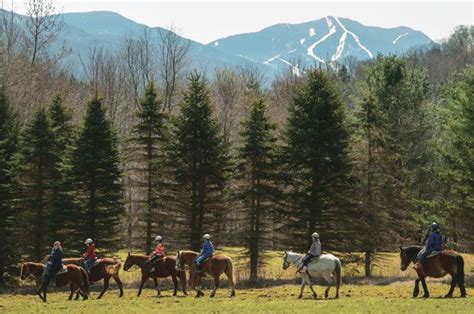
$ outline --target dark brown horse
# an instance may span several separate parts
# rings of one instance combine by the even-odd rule
[[[161,292],[158,286],[157,278],[166,278],[171,276],[174,286],[174,291],[173,296],[177,296],[178,284],[178,276],[179,276],[181,283],[183,293],[187,296],[186,285],[186,278],[185,273],[181,271],[177,271],[176,266],[176,261],[175,257],[171,256],[166,256],[160,261],[156,262],[154,269],[154,271],[150,273],[148,262],[148,256],[141,254],[130,254],[129,252],[126,261],[124,265],[124,270],[127,271],[134,265],[140,266],[141,270],[142,276],[140,285],[137,296],[140,296],[143,286],[148,279],[152,278],[154,283],[157,290],[158,296],[160,296]]]
[[[214,280],[214,287],[210,297],[214,297],[217,289],[219,286],[219,279],[221,274],[225,273],[229,281],[231,289],[230,297],[235,297],[235,286],[232,261],[229,257],[221,255],[215,255],[202,265],[202,274],[208,274],[212,276]],[[196,297],[200,297],[205,295],[200,289],[201,281],[201,275],[196,273],[196,264],[194,262],[199,253],[192,251],[178,251],[176,259],[177,263],[176,268],[183,271],[186,264],[190,267],[190,276],[192,279],[193,287],[197,293]]]
[[[464,283],[464,261],[461,255],[454,251],[446,250],[439,254],[426,260],[423,264],[424,275],[423,273],[417,271],[418,277],[415,281],[415,287],[413,293],[413,297],[417,297],[419,293],[419,283],[421,281],[424,292],[423,298],[428,298],[429,294],[425,279],[426,277],[441,278],[448,274],[450,274],[452,278],[451,282],[451,286],[445,297],[451,297],[456,286],[458,283],[462,297],[466,297],[466,291]],[[408,247],[400,247],[401,270],[405,271],[412,262],[416,264],[416,258],[423,247],[419,246],[410,246]]]
[[[99,281],[103,279],[104,281],[103,289],[102,290],[98,297],[99,300],[104,294],[109,287],[109,282],[112,277],[117,284],[119,288],[120,292],[119,297],[123,297],[123,286],[122,282],[119,277],[119,271],[121,267],[121,262],[115,260],[111,258],[103,258],[98,260],[98,262],[90,268],[89,277],[89,282],[93,283]],[[64,265],[73,264],[82,267],[83,263],[83,258],[66,258],[62,260]],[[77,294],[75,299],[79,299],[79,294]]]
[[[75,291],[80,291],[84,300],[88,299],[89,291],[89,282],[87,273],[83,268],[75,265],[66,265],[67,271],[66,273],[56,275],[56,287],[63,287],[69,284],[70,286],[70,295],[68,299],[71,300]],[[20,278],[24,280],[31,275],[37,280],[41,278],[46,267],[44,264],[38,263],[28,262],[22,264]],[[44,279],[37,290],[37,293],[44,302],[46,302],[47,290],[50,280],[49,278]]]

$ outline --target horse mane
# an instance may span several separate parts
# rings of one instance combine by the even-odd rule
[[[199,255],[199,253],[191,250],[179,250],[180,253],[193,254]]]
[[[418,245],[412,245],[410,246],[404,247],[403,250],[404,250],[406,255],[411,258],[419,253],[422,248],[423,250],[423,247]]]

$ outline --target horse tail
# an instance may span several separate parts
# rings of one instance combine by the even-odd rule
[[[79,267],[80,273],[81,271],[81,276],[83,284],[85,291],[84,291],[88,296],[89,294],[89,277],[87,273],[83,267]]]
[[[342,284],[342,278],[341,273],[342,269],[341,262],[337,257],[335,261],[336,263],[336,267],[334,273],[335,271],[336,277],[336,299],[339,295],[339,289]]]
[[[229,280],[230,285],[232,290],[231,295],[231,297],[235,296],[235,292],[236,278],[235,268],[233,267],[233,263],[230,257],[226,257],[227,263],[225,272]]]

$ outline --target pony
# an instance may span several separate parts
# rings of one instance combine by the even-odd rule
[[[317,263],[311,262],[308,266],[308,273],[300,273],[302,278],[300,294],[299,294],[298,298],[302,298],[304,289],[306,284],[309,286],[313,294],[313,298],[316,299],[317,295],[312,286],[311,278],[313,278],[319,275],[324,278],[328,285],[325,291],[325,298],[328,298],[330,289],[333,282],[333,276],[336,275],[336,293],[335,298],[339,298],[339,290],[342,282],[341,271],[341,262],[337,257],[331,254],[322,254]],[[297,268],[301,265],[304,255],[290,251],[285,251],[283,257],[283,269],[286,270],[291,264]]]
[[[171,276],[174,286],[174,291],[173,296],[177,296],[178,282],[177,278],[179,276],[183,293],[187,296],[186,285],[186,277],[184,272],[177,271],[176,266],[176,260],[174,256],[166,256],[160,261],[156,262],[154,271],[151,274],[149,270],[149,266],[147,263],[148,259],[148,255],[138,254],[132,254],[129,252],[126,260],[124,266],[124,270],[127,271],[134,265],[140,266],[142,275],[140,284],[137,296],[140,296],[142,291],[143,286],[148,279],[148,278],[152,278],[159,297],[161,294],[158,284],[157,278],[165,278]]]
[[[87,300],[89,295],[89,282],[87,272],[81,267],[74,265],[66,265],[67,271],[68,272],[56,275],[56,287],[62,287],[68,284],[70,285],[70,294],[68,300],[71,300],[75,291],[80,291],[83,297],[83,300]],[[46,267],[44,264],[31,262],[26,262],[21,265],[20,279],[24,280],[31,275],[38,281],[42,277]],[[50,278],[41,281],[39,288],[37,289],[37,293],[44,303],[47,301],[47,289],[50,282]]]
[[[230,257],[222,255],[214,255],[202,265],[202,274],[208,274],[212,276],[214,280],[214,287],[210,297],[214,297],[217,289],[219,286],[219,279],[221,274],[225,273],[230,284],[231,290],[230,298],[236,295],[235,291],[234,270],[232,261]],[[201,282],[201,275],[197,274],[195,260],[199,253],[192,251],[178,251],[176,258],[177,262],[176,267],[179,270],[184,271],[185,265],[190,266],[190,276],[192,279],[193,287],[197,294],[196,297],[204,296],[204,294],[200,288]]]
[[[90,268],[89,277],[89,282],[93,283],[99,281],[103,279],[104,283],[103,288],[98,297],[100,300],[104,294],[109,287],[109,282],[112,277],[120,289],[119,297],[123,297],[123,286],[122,282],[119,277],[119,271],[121,267],[121,262],[115,260],[111,258],[102,258],[97,261],[97,263]],[[73,265],[82,266],[83,264],[83,258],[66,258],[62,260],[64,265],[75,264]],[[79,294],[77,294],[75,299],[77,300],[79,298]]]
[[[429,293],[425,279],[426,277],[441,278],[448,274],[452,277],[450,289],[449,290],[445,297],[451,297],[456,286],[458,283],[462,297],[466,297],[466,291],[464,283],[464,258],[458,253],[451,250],[445,250],[435,256],[428,258],[423,264],[424,273],[417,271],[418,278],[415,281],[415,285],[413,293],[413,297],[416,298],[419,293],[419,283],[421,281],[424,292],[423,298],[429,298]],[[421,246],[414,245],[412,246],[404,247],[400,246],[401,271],[405,271],[411,263],[416,263],[417,256],[423,247]]]

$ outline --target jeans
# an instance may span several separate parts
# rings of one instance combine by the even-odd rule
[[[198,269],[201,269],[202,265],[202,264],[206,259],[210,258],[210,256],[206,256],[200,255],[196,258],[195,262],[197,266]]]
[[[423,250],[418,258],[418,261],[421,263],[423,263],[426,259],[432,252],[432,250],[430,249],[425,248],[424,250],[423,248]]]
[[[84,267],[87,272],[89,272],[91,267],[92,267],[96,260],[97,259],[90,258],[92,259],[88,259],[86,258],[83,263]]]

